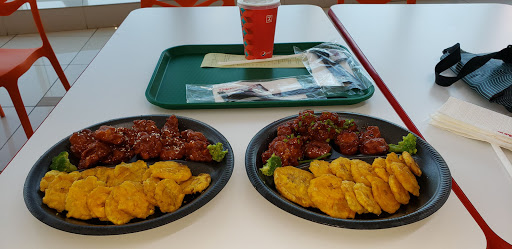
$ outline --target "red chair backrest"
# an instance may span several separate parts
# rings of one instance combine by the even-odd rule
[[[196,7],[209,6],[216,2],[222,1],[222,6],[235,6],[235,0],[207,0],[203,2],[197,3],[200,0],[173,0],[178,4],[176,5],[175,5],[160,1],[156,0],[141,0],[141,6],[142,8],[147,7],[151,7],[154,5],[156,5],[164,7]]]
[[[40,16],[36,2],[36,0],[15,0],[7,2],[9,0],[0,0],[0,16],[8,16],[12,14],[20,8],[23,4],[28,3],[30,4],[30,7],[35,24],[40,35],[44,46],[48,46],[50,44],[44,30]]]

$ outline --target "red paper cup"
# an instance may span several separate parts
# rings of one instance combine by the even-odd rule
[[[280,4],[280,0],[238,0],[238,4],[240,11],[244,47],[244,51],[246,59],[256,59],[271,58],[273,54],[274,39],[277,13],[278,7]]]

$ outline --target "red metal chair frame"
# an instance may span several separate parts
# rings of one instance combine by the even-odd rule
[[[179,5],[174,5],[164,2],[156,0],[141,0],[141,8],[150,7],[154,6],[152,5],[157,5],[163,7],[200,7],[209,6],[214,3],[219,1],[223,2],[222,6],[235,6],[235,0],[208,0],[198,4],[197,3],[198,0],[175,0],[175,2]]]
[[[22,125],[27,137],[30,138],[33,133],[33,131],[20,94],[18,86],[18,80],[33,64],[36,60],[42,57],[48,58],[67,92],[70,87],[69,83],[64,73],[50,44],[43,27],[37,6],[36,0],[16,0],[8,2],[5,0],[0,0],[0,16],[9,16],[19,9],[24,3],[29,3],[35,24],[42,40],[42,46],[37,48],[17,49],[10,49],[0,48],[0,87],[6,88],[11,98]],[[6,116],[0,105],[0,116]]]

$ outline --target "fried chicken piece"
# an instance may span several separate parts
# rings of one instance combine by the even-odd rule
[[[151,134],[158,134],[160,133],[160,129],[156,126],[156,123],[152,120],[134,120],[133,123],[132,129],[137,133],[146,132],[144,133]]]
[[[286,166],[282,167],[278,167],[274,172],[274,181],[276,188],[281,195],[287,199],[304,207],[314,207],[314,205],[310,198],[308,194],[308,190],[310,183],[310,181],[314,178],[313,174],[307,171],[296,168],[292,166]]]
[[[144,193],[142,184],[140,182],[126,181],[119,185],[118,190],[114,193],[114,197],[119,203],[118,209],[132,216],[143,219],[154,213],[154,205],[152,205],[146,200],[146,196]]]
[[[176,116],[175,115],[171,115],[166,121],[161,131],[163,136],[165,132],[166,137],[167,136],[176,137],[180,135],[179,132],[179,122]]]
[[[328,142],[320,141],[311,141],[305,145],[304,150],[306,157],[307,157],[311,159],[317,158],[330,152],[332,148],[331,147]]]
[[[83,152],[88,148],[90,144],[96,141],[91,130],[87,129],[78,132],[76,132],[71,135],[69,140],[71,144],[70,149],[73,154],[77,157],[80,158]]]
[[[79,169],[85,169],[89,168],[102,160],[108,156],[112,151],[109,145],[100,141],[95,141],[91,143],[90,143],[85,151],[82,152],[79,163],[78,168]]]
[[[89,193],[99,186],[105,186],[105,183],[100,181],[94,176],[89,176],[85,179],[77,180],[73,183],[69,189],[66,199],[65,210],[68,211],[66,216],[69,218],[72,217],[78,219],[86,220],[93,218],[93,217],[87,205],[87,197]]]
[[[98,186],[90,192],[87,196],[87,206],[91,214],[92,218],[97,218],[101,220],[102,221],[108,221],[105,211],[105,206],[106,200],[110,194],[112,190],[112,187],[100,186]]]
[[[189,179],[192,175],[191,171],[186,165],[173,161],[159,161],[149,166],[149,172],[145,173],[143,178],[147,178],[149,176],[162,179],[172,179],[178,183],[184,182]]]
[[[308,194],[311,200],[315,206],[325,213],[332,217],[345,219],[348,218],[355,218],[355,212],[351,210],[348,204],[341,186],[343,180],[333,175],[322,175],[322,176],[315,178],[311,180],[308,189]]]
[[[374,176],[368,176],[367,178],[370,182],[373,195],[374,198],[381,208],[381,209],[390,214],[394,213],[400,208],[400,204],[395,198],[393,194],[389,185],[385,181],[378,177]]]
[[[50,172],[49,170],[41,180],[40,183],[40,191],[43,192],[48,188],[50,183],[59,175],[62,175],[67,173],[55,170],[51,170]]]
[[[131,149],[128,145],[122,144],[120,145],[110,145],[111,153],[101,160],[102,163],[109,165],[114,165],[118,164],[122,162],[126,162],[128,161],[135,156],[135,151]]]
[[[162,212],[167,213],[176,211],[182,204],[185,195],[182,190],[179,184],[177,184],[174,180],[170,179],[165,179],[158,182],[156,186],[155,193],[155,198],[159,208]]]
[[[384,158],[378,157],[379,158],[375,158],[372,164],[372,168],[376,175],[386,182],[388,182],[389,176],[389,174],[387,170],[386,169],[386,161]]]
[[[310,163],[309,169],[313,174],[316,177],[318,177],[325,174],[333,175],[330,170],[329,167],[330,163],[326,161],[320,160],[315,160]]]
[[[143,190],[146,196],[146,200],[153,205],[157,206],[157,202],[155,198],[155,193],[157,184],[159,183],[161,179],[159,178],[152,177],[148,177],[147,179],[143,181]]]
[[[117,128],[111,126],[103,125],[94,132],[93,135],[95,139],[104,142],[112,144],[118,145],[124,142],[125,138],[123,133],[117,130]]]
[[[353,178],[351,172],[351,160],[343,157],[339,157],[331,162],[329,166],[330,171],[335,175],[343,180],[352,181],[353,181]]]
[[[74,171],[67,174],[66,173],[57,175],[53,181],[49,184],[45,191],[45,195],[42,200],[47,206],[60,212],[64,211],[66,203],[66,197],[68,193],[70,187],[72,186],[73,182],[80,178],[80,174],[78,171]]]
[[[294,132],[292,125],[293,123],[293,121],[288,121],[290,122],[287,122],[278,126],[277,129],[277,136],[289,136],[295,133]]]
[[[142,182],[143,176],[148,168],[146,162],[141,160],[131,163],[122,163],[116,166],[113,173],[112,180],[109,179],[107,183],[108,186],[116,186],[121,184],[125,181]]]
[[[365,130],[364,132],[360,133],[360,136],[359,136],[362,141],[369,139],[376,138],[380,138],[381,136],[380,129],[376,126],[368,126]]]
[[[389,151],[389,146],[387,143],[384,138],[370,138],[372,139],[367,139],[362,141],[360,145],[359,150],[362,154],[369,155],[378,155],[383,154]]]
[[[391,190],[396,200],[400,203],[405,205],[409,203],[410,197],[409,193],[408,192],[402,185],[395,176],[391,174],[389,177],[389,183],[388,181]]]
[[[348,205],[351,210],[359,214],[367,213],[368,211],[359,203],[357,199],[353,188],[355,184],[355,182],[343,180],[342,183],[341,187],[345,195],[345,199],[347,200]]]
[[[342,133],[337,136],[335,142],[339,147],[341,153],[345,155],[353,155],[357,153],[359,149],[360,141],[358,135],[354,132],[347,131],[343,131]]]
[[[139,132],[133,148],[134,152],[139,155],[142,159],[147,160],[147,159],[159,157],[163,147],[160,137],[160,133],[155,133]]]
[[[189,160],[199,162],[210,162],[213,160],[211,155],[207,147],[209,144],[209,142],[205,141],[196,140],[192,140],[192,141],[185,143],[185,156],[187,160]]]
[[[207,138],[200,132],[195,131],[188,129],[186,130],[181,132],[181,137],[187,141],[185,142],[198,141],[208,142]]]
[[[372,172],[372,166],[369,164],[361,160],[357,159],[353,159],[352,161],[351,159],[351,173],[355,183],[362,183],[369,187],[371,187],[371,183],[370,182],[367,178],[368,176],[372,176],[376,175]]]
[[[371,188],[362,183],[355,183],[353,187],[356,197],[358,201],[368,212],[376,214],[376,215],[380,215],[382,211],[380,207],[373,197],[372,190]]]
[[[422,172],[419,166],[412,157],[410,153],[406,151],[404,151],[399,158],[399,159],[407,165],[411,171],[413,173],[417,176],[420,177],[422,174]]]
[[[160,159],[163,160],[176,160],[181,159],[185,156],[186,152],[185,145],[185,140],[181,138],[177,137],[174,137],[170,138],[162,139],[163,148],[160,154]]]
[[[116,225],[120,225],[128,223],[131,219],[135,218],[135,217],[119,209],[119,204],[120,206],[119,199],[115,197],[119,196],[118,192],[123,192],[122,187],[118,186],[114,186],[110,194],[107,198],[105,202],[105,214],[107,219]]]
[[[414,175],[405,164],[401,163],[394,162],[391,164],[391,168],[393,173],[401,184],[407,191],[416,196],[419,196],[419,193],[420,187]]]
[[[197,176],[192,176],[191,178],[184,182],[180,184],[182,190],[185,195],[190,194],[199,193],[203,191],[210,185],[211,181],[211,177],[209,174],[205,173],[201,173]]]
[[[262,159],[264,163],[274,154],[282,159],[282,165],[287,166],[296,166],[300,165],[298,161],[303,157],[303,151],[302,147],[303,141],[301,141],[302,138],[295,137],[293,138],[288,138],[285,136],[279,136],[275,138],[270,144],[268,150],[262,154]]]

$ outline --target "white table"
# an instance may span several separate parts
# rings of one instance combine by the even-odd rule
[[[0,176],[0,199],[5,203],[0,214],[0,248],[157,248],[330,248],[411,248],[485,248],[485,238],[476,223],[453,194],[439,211],[425,219],[410,225],[395,228],[378,230],[355,230],[330,227],[305,220],[283,211],[266,200],[254,189],[246,174],[244,159],[245,150],[251,138],[266,125],[283,117],[296,114],[307,107],[283,108],[196,110],[166,110],[150,104],[145,98],[144,93],[161,52],[169,47],[188,44],[242,44],[238,7],[212,7],[208,8],[147,8],[133,11],[74,85]],[[225,135],[233,147],[235,162],[234,172],[225,188],[211,201],[198,210],[179,220],[157,228],[141,232],[116,236],[83,236],[60,231],[44,224],[31,215],[23,202],[22,189],[27,173],[42,153],[64,137],[87,126],[110,119],[142,114],[174,114],[189,117],[208,123]],[[280,6],[277,22],[276,42],[283,43],[289,42],[340,41],[341,37],[321,8],[313,6]],[[379,117],[404,126],[377,88],[373,98],[362,103],[348,106],[314,107],[315,110],[344,111],[362,113]]]
[[[476,53],[486,53],[498,51],[512,43],[512,33],[507,31],[512,20],[512,6],[501,4],[448,4],[430,5],[336,5],[331,8],[329,15],[342,24],[379,75],[424,136],[441,154],[448,164],[454,178],[492,230],[509,243],[512,243],[512,212],[512,179],[503,167],[490,144],[463,138],[429,125],[429,116],[442,106],[450,96],[458,98],[509,116],[512,115],[504,107],[490,103],[469,88],[464,82],[460,81],[447,88],[440,87],[434,83],[434,67],[438,63],[443,50],[458,42],[464,50]],[[504,150],[508,158],[512,160],[512,151]]]

